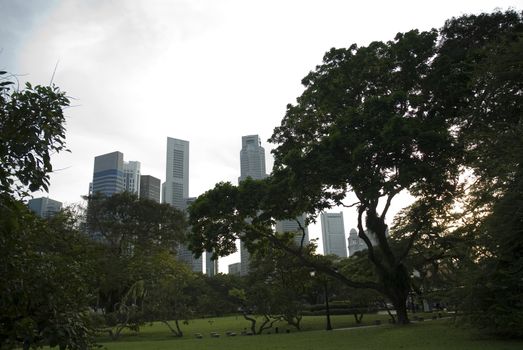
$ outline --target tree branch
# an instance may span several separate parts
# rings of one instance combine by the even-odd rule
[[[387,198],[386,204],[384,208],[380,217],[384,222],[385,218],[385,217],[390,207],[392,199],[393,199],[395,195],[399,193],[401,191],[400,189],[396,189],[390,193],[389,194]]]
[[[269,233],[265,235],[273,245],[295,256],[305,265],[310,267],[318,271],[337,279],[341,281],[347,285],[354,288],[364,288],[373,289],[378,291],[382,291],[382,288],[377,283],[373,282],[360,282],[354,281],[348,278],[340,273],[329,267],[323,264],[314,261],[310,259],[303,255],[301,250],[296,250],[283,243],[279,238],[272,234]]]

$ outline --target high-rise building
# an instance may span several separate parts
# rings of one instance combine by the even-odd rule
[[[322,234],[324,254],[327,255],[333,254],[345,258],[347,257],[347,250],[344,227],[343,212],[337,213],[321,213],[321,220]]]
[[[140,175],[140,198],[143,198],[153,200],[159,203],[160,199],[161,180],[157,178],[150,175]]]
[[[265,151],[261,144],[260,139],[258,135],[248,135],[246,136],[242,136],[242,148],[240,152],[240,156],[241,172],[238,181],[240,182],[250,177],[253,179],[262,179],[267,177],[265,161]]]
[[[244,276],[248,274],[250,269],[250,254],[246,247],[245,246],[244,242],[240,240],[240,256],[239,271],[239,275]],[[229,265],[229,270],[231,266],[232,265]]]
[[[117,151],[95,157],[92,186],[92,190],[93,194],[99,193],[106,196],[110,196],[116,193],[123,192],[124,190],[123,163],[123,154]]]
[[[212,252],[206,252],[206,272],[207,276],[211,277],[217,275],[219,270],[218,269],[218,260],[215,260],[211,259],[212,255]]]
[[[238,183],[250,177],[256,180],[267,178],[265,160],[265,150],[261,145],[261,141],[258,135],[248,135],[246,136],[242,136],[242,147],[240,153],[240,176],[238,179]],[[248,274],[250,261],[250,255],[243,242],[240,242],[240,257],[241,261],[240,274],[244,275]]]
[[[295,232],[294,243],[299,246],[302,244],[302,237],[303,239],[303,247],[309,243],[309,235],[308,228],[305,223],[306,216],[303,214],[292,220],[283,220],[277,221],[275,229],[277,233]]]
[[[188,198],[189,190],[189,142],[168,137],[167,140],[166,165],[166,180],[162,188],[163,196],[162,201],[170,204],[177,209],[184,210],[186,206],[186,198]]]
[[[240,275],[241,273],[241,263],[234,263],[228,265],[228,274],[235,275]]]
[[[178,248],[178,256],[179,260],[187,264],[191,268],[193,272],[198,272],[203,273],[203,261],[202,256],[195,258],[193,254],[186,245],[182,244]],[[190,204],[196,200],[196,197],[185,198],[184,205],[184,211]]]
[[[29,209],[36,213],[38,215],[43,218],[49,218],[51,217],[60,211],[62,207],[62,203],[58,201],[51,199],[47,197],[41,197],[39,198],[34,198],[29,200],[27,206],[28,204]]]
[[[137,161],[123,162],[124,187],[125,191],[136,194],[138,197],[140,194],[140,170],[141,164]]]
[[[166,164],[166,181],[162,185],[162,202],[167,203],[180,210],[185,211],[186,207],[196,198],[189,198],[189,142],[183,140],[167,137]],[[178,259],[190,266],[194,272],[203,272],[203,263],[202,258],[195,259],[191,251],[184,245],[178,246]]]
[[[348,239],[348,243],[349,257],[356,253],[356,252],[365,250],[368,248],[364,240],[360,238],[357,230],[353,228],[350,231]],[[371,242],[372,246],[376,246],[379,244],[376,235],[371,231],[365,229],[365,233]],[[388,237],[388,228],[385,234]]]

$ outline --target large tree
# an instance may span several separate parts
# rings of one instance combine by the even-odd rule
[[[190,209],[193,230],[192,245],[197,253],[204,248],[222,254],[230,253],[235,238],[241,238],[252,248],[268,242],[300,257],[303,262],[341,280],[349,286],[375,289],[387,297],[396,309],[399,323],[408,323],[406,300],[411,287],[409,266],[406,261],[413,246],[422,238],[426,240],[441,233],[432,227],[438,217],[444,214],[458,194],[459,175],[470,160],[470,156],[482,143],[480,130],[490,125],[492,116],[502,128],[507,118],[519,120],[520,92],[512,75],[509,89],[500,72],[491,67],[489,74],[481,75],[484,65],[495,65],[496,60],[479,60],[482,52],[510,52],[517,57],[521,16],[512,12],[463,17],[448,21],[441,31],[420,32],[416,30],[398,34],[393,41],[372,43],[365,47],[352,46],[347,49],[333,49],[326,53],[322,64],[303,79],[304,91],[295,104],[288,105],[286,115],[269,140],[278,145],[274,151],[275,164],[271,177],[263,181],[248,181],[236,186],[221,183],[198,199]],[[299,247],[290,247],[271,229],[275,219],[292,218],[305,211],[313,221],[318,213],[334,206],[355,207],[358,215],[358,233],[367,245],[367,255],[375,270],[376,280],[355,281],[348,276],[330,269]],[[402,191],[408,191],[416,200],[413,210],[427,210],[409,229],[391,233],[393,240],[388,236],[387,214],[395,197]],[[479,96],[484,92],[496,96],[491,105],[484,106]],[[356,203],[347,203],[347,193],[355,193]],[[508,114],[501,117],[507,106],[513,106]],[[519,60],[509,66],[517,70]],[[516,131],[511,141],[522,135]],[[372,245],[371,234],[378,244]],[[503,127],[508,133],[512,128]]]
[[[124,192],[107,197],[96,194],[90,197],[86,214],[86,228],[90,236],[98,242],[96,269],[96,287],[98,294],[97,303],[93,306],[102,312],[107,332],[114,338],[119,337],[123,329],[128,328],[138,330],[139,326],[154,316],[164,321],[166,314],[184,318],[180,305],[182,304],[177,281],[187,282],[186,273],[176,260],[176,249],[185,237],[186,223],[185,214],[167,204],[162,204],[146,199],[141,199],[132,193]],[[175,303],[179,306],[174,310],[168,303]],[[164,313],[159,312],[165,307]]]

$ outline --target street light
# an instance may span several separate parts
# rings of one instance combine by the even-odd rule
[[[326,320],[326,330],[332,330],[332,328],[330,316],[330,312],[328,296],[328,289],[327,280],[325,279],[318,279],[322,282],[324,289],[325,300]],[[311,277],[315,277],[315,271],[311,271],[310,273]]]

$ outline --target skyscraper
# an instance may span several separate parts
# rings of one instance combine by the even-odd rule
[[[188,205],[195,198],[189,198],[189,142],[183,140],[167,137],[166,165],[166,180],[162,187],[162,202],[167,203],[180,210],[185,211]],[[191,251],[184,245],[178,246],[178,259],[189,265],[194,272],[203,272],[203,262],[201,257],[197,259],[194,258]]]
[[[140,198],[144,198],[153,200],[159,203],[160,201],[160,196],[161,180],[155,177],[148,175],[140,175]]]
[[[124,187],[125,191],[136,194],[138,197],[140,194],[140,170],[141,164],[137,161],[123,162]]]
[[[238,180],[240,182],[250,177],[253,179],[262,179],[267,177],[265,161],[265,151],[261,144],[260,139],[258,135],[248,135],[246,136],[242,136],[242,148],[240,152],[240,156],[241,174]]]
[[[250,177],[257,180],[267,178],[265,160],[265,151],[261,144],[260,139],[258,135],[248,135],[246,136],[242,136],[242,147],[240,153],[240,176],[238,179],[238,183]],[[243,242],[240,242],[240,257],[241,261],[240,270],[240,275],[247,275],[249,270],[250,255]]]
[[[116,193],[124,191],[123,160],[123,154],[117,151],[95,157],[92,186],[92,190],[93,194],[99,193],[106,196],[110,196]]]
[[[218,260],[213,260],[211,259],[212,255],[212,252],[206,252],[206,272],[207,276],[211,277],[217,275],[218,273]]]
[[[51,199],[47,197],[41,197],[39,198],[34,198],[29,200],[27,204],[29,208],[38,215],[43,218],[49,218],[51,217],[60,211],[62,207],[62,203],[58,201]]]
[[[189,190],[189,142],[182,140],[168,137],[167,140],[166,165],[166,180],[162,188],[163,196],[162,201],[170,204],[177,209],[184,210],[186,206],[186,198],[188,198]]]
[[[306,218],[304,213],[293,220],[281,220],[276,222],[276,232],[281,233],[292,232],[296,232],[294,239],[294,243],[299,246],[302,244],[302,237],[303,239],[303,246],[307,245],[309,242],[309,237],[308,228],[305,223]],[[303,233],[305,234],[305,237],[303,238]],[[302,230],[304,227],[304,233]]]
[[[337,213],[321,213],[321,223],[324,254],[326,255],[333,254],[343,258],[347,257],[347,248],[345,236],[343,212]]]

